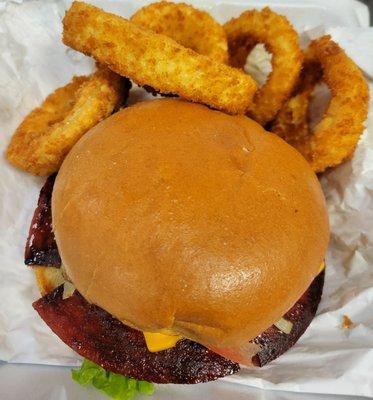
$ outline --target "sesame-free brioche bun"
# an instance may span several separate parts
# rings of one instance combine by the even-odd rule
[[[175,333],[209,346],[235,346],[252,339],[282,317],[308,287],[319,271],[328,242],[328,222],[323,194],[316,176],[300,154],[278,137],[265,131],[260,125],[244,116],[230,116],[203,106],[172,98],[139,103],[116,113],[92,129],[74,147],[66,158],[57,176],[52,199],[53,227],[62,261],[69,277],[80,292],[89,301],[98,305],[126,324],[143,331]]]

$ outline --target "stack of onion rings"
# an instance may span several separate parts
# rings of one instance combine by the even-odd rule
[[[268,9],[247,11],[221,26],[208,13],[196,9],[189,5],[162,1],[140,8],[129,21],[82,2],[74,2],[64,18],[63,42],[73,48],[94,57],[102,64],[97,72],[87,77],[76,77],[70,83],[51,94],[40,107],[30,113],[17,129],[7,149],[6,156],[12,164],[26,171],[40,175],[47,175],[57,171],[66,154],[83,134],[118,108],[127,97],[130,83],[115,73],[131,78],[138,84],[155,93],[180,96],[232,114],[246,114],[277,134],[301,152],[317,173],[337,165],[352,155],[363,129],[368,110],[369,93],[367,84],[359,68],[328,35],[313,41],[305,53],[300,50],[298,35],[286,18]],[[272,70],[263,86],[258,91],[253,79],[242,71],[251,50],[261,42],[272,55]],[[315,86],[324,81],[333,96],[323,118],[313,130],[310,124],[310,107]],[[228,58],[232,68],[226,65]]]
[[[165,94],[175,94],[187,100],[202,103],[230,114],[241,114],[246,111],[251,102],[257,87],[255,82],[251,77],[236,69],[182,46],[167,36],[155,33],[123,18],[82,2],[73,2],[70,8],[66,13],[63,22],[63,42],[74,49],[95,58],[99,62],[121,75],[131,79],[140,86],[151,86],[155,91]]]

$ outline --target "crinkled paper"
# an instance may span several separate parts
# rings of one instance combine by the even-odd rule
[[[237,375],[225,379],[229,381],[258,387],[293,391],[373,396],[373,117],[371,105],[367,126],[352,160],[325,174],[321,180],[327,201],[332,234],[326,261],[327,265],[324,295],[317,316],[301,340],[286,354],[262,369],[244,369]],[[67,2],[39,1],[27,1],[22,4],[0,2],[0,148],[3,153],[13,131],[24,116],[57,87],[67,83],[72,75],[88,73],[94,66],[90,59],[67,48],[61,42],[61,21]],[[53,365],[77,365],[80,359],[53,334],[32,309],[31,302],[39,297],[32,271],[23,266],[23,252],[30,221],[43,180],[12,168],[2,156],[0,162],[0,359],[13,363],[34,363]],[[306,36],[314,37],[325,31],[331,34],[357,62],[369,79],[373,79],[373,29],[357,27],[367,22],[363,12],[356,4],[350,14],[344,8],[348,2],[341,2],[341,10],[315,9],[294,6],[295,2],[276,2],[280,11],[287,13],[302,31],[309,30]],[[238,14],[251,5],[239,1],[233,4],[206,2],[204,8],[209,9],[220,21]],[[109,10],[128,16],[135,10],[134,1],[94,1]],[[349,315],[355,326],[348,330],[341,329],[342,315]]]

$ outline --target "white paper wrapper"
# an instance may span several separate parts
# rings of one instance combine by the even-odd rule
[[[327,257],[326,284],[318,315],[297,345],[280,358],[262,369],[243,369],[240,374],[226,378],[226,381],[266,388],[304,392],[373,396],[373,259],[373,104],[366,130],[352,160],[324,175],[322,181],[328,205],[332,235]],[[39,297],[32,272],[23,265],[23,252],[30,221],[43,180],[14,169],[1,156],[0,167],[0,359],[13,363],[34,363],[54,365],[78,365],[79,357],[60,341],[39,318],[30,305]],[[88,73],[92,68],[91,60],[65,47],[60,40],[62,16],[68,2],[47,2],[27,1],[20,5],[0,3],[0,150],[4,151],[12,133],[23,117],[53,90],[69,81],[72,75]],[[362,8],[352,1],[328,2],[328,7],[322,1],[304,2],[276,2],[275,9],[288,15],[300,30],[311,29],[306,35],[314,38],[325,31],[331,33],[360,66],[369,78],[373,78],[373,29],[358,27],[366,24],[367,20]],[[201,5],[222,21],[256,4],[239,1],[231,4],[208,1]],[[125,16],[130,15],[136,7],[129,1],[102,1],[93,2]],[[340,329],[343,315],[348,315],[356,326],[350,330]],[[329,8],[338,4],[340,8],[337,12]],[[309,6],[305,14],[305,4]]]

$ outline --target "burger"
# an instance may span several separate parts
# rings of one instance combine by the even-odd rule
[[[70,151],[57,175],[49,177],[41,192],[26,247],[26,264],[34,266],[42,297],[32,305],[40,316],[57,336],[80,355],[109,371],[136,379],[159,383],[196,383],[210,381],[239,371],[241,365],[260,367],[287,351],[303,333],[315,315],[322,291],[324,276],[323,261],[328,241],[328,222],[324,197],[317,178],[305,160],[296,150],[249,118],[242,116],[233,116],[175,98],[142,102],[117,112],[90,130]]]

